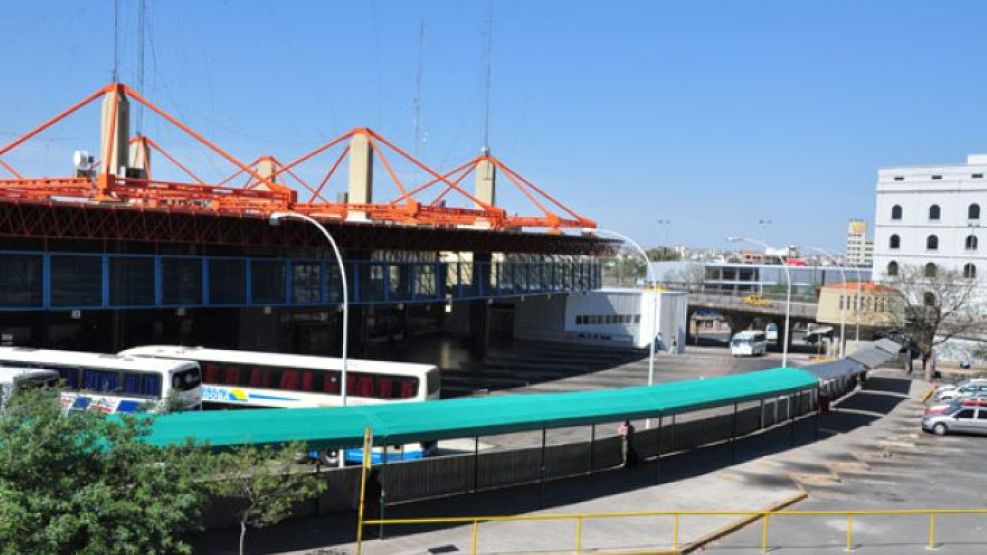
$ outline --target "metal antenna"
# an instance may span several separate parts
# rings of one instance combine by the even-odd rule
[[[112,82],[117,83],[119,80],[119,37],[120,33],[119,14],[119,0],[114,0],[114,44],[113,63]]]
[[[420,20],[418,52],[418,62],[416,82],[416,89],[413,102],[414,110],[414,153],[417,158],[419,154],[419,147],[422,143],[420,111],[421,109],[421,93],[423,73],[423,49],[425,26],[424,19]]]
[[[145,61],[145,35],[146,13],[147,9],[146,0],[139,0],[138,5],[138,44],[137,85],[140,92],[144,95]],[[143,112],[143,104],[137,103],[136,120],[136,133],[140,136],[142,129]]]
[[[484,153],[489,152],[489,126],[490,104],[491,78],[492,37],[493,9],[493,4],[492,0],[487,0],[486,34],[485,59],[485,90],[484,113],[484,126],[483,149]]]

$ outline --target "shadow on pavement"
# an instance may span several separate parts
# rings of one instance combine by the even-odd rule
[[[532,484],[430,500],[408,502],[386,507],[385,518],[508,515],[555,508],[697,476],[811,443],[835,433],[844,433],[869,424],[905,400],[896,393],[908,387],[908,380],[896,378],[871,378],[864,389],[852,393],[825,415],[808,415],[792,424],[783,424],[735,441],[706,446],[690,451],[662,456],[659,462],[649,461],[630,469],[616,468],[540,484]],[[356,518],[354,513],[341,513],[293,520],[248,534],[248,553],[268,553],[309,550],[316,552],[324,546],[345,545],[355,541]],[[196,553],[236,553],[238,530],[233,528],[200,534],[190,538]],[[790,490],[794,484],[785,474],[749,474],[744,478],[762,486]],[[387,526],[386,537],[394,538],[453,526],[451,525]],[[441,546],[416,546],[419,552]],[[468,550],[469,546],[457,546],[460,551]]]

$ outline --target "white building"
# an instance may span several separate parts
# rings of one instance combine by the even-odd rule
[[[969,155],[966,164],[881,169],[877,178],[873,274],[877,282],[905,266],[953,270],[984,283],[984,275],[987,271],[987,234],[981,227],[983,212],[987,206],[987,155]]]
[[[686,345],[686,325],[688,298],[685,293],[664,291],[655,292],[637,289],[607,288],[588,292],[527,298],[515,305],[514,336],[523,339],[567,342],[640,348],[648,348],[651,339],[650,330],[657,329],[660,336],[661,350],[683,353]],[[656,328],[651,325],[655,314],[658,320]]]
[[[849,222],[846,236],[845,257],[846,264],[850,266],[865,266],[870,267],[873,262],[873,242],[867,239],[867,225],[866,221],[859,219],[854,219]]]

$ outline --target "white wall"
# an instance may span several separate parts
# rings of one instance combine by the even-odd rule
[[[631,289],[610,289],[581,293],[543,297],[530,297],[515,305],[515,337],[523,339],[574,342],[592,344],[648,348],[651,338],[655,293]],[[679,353],[684,352],[686,341],[686,320],[688,297],[684,292],[657,292],[658,330],[661,334],[664,349],[671,350],[674,345]]]

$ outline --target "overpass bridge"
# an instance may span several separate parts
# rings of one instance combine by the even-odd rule
[[[688,296],[688,316],[689,320],[698,310],[711,310],[722,314],[733,330],[748,329],[756,319],[772,322],[778,325],[780,338],[784,336],[784,323],[786,308],[786,299],[763,298],[759,301],[752,301],[747,299],[749,292],[742,295],[707,291],[689,291]],[[816,322],[818,303],[801,300],[792,300],[790,308],[790,321],[794,324]]]

